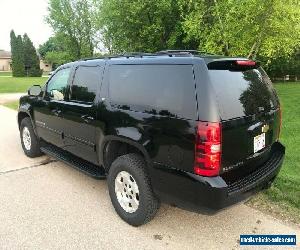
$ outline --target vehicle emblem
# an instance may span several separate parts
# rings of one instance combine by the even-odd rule
[[[264,133],[268,132],[269,128],[269,125],[268,124],[264,124],[266,125],[262,126],[262,133]]]

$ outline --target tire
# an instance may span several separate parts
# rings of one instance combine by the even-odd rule
[[[37,157],[42,155],[42,153],[40,150],[40,143],[39,139],[36,135],[35,133],[32,125],[31,120],[29,117],[25,117],[21,122],[20,127],[20,135],[22,147],[24,152],[28,157],[32,158]]]
[[[119,157],[113,162],[109,170],[108,177],[108,185],[110,197],[115,210],[122,219],[132,226],[140,226],[150,221],[155,215],[159,207],[159,202],[152,190],[149,177],[146,172],[146,164],[144,159],[140,156],[136,154],[127,154]],[[125,198],[120,201],[120,197],[124,197]],[[127,200],[124,195],[128,195]],[[128,202],[121,202],[125,200]],[[122,192],[118,191],[122,190]]]

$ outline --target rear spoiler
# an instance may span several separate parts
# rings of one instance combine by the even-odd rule
[[[260,65],[260,63],[252,60],[244,59],[232,59],[230,60],[226,59],[224,60],[220,59],[218,60],[214,60],[206,64],[209,70],[221,70],[240,71],[244,71],[258,68]]]

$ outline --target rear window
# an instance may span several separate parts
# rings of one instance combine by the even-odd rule
[[[271,82],[267,75],[261,67],[257,69],[242,71],[216,70],[209,70],[209,76],[215,92],[220,109],[222,119],[224,120],[246,116],[269,111],[278,107],[278,99]]]
[[[191,119],[195,119],[196,115],[196,109],[195,88],[193,70],[192,65],[113,65],[110,67],[109,86],[109,92],[111,104],[119,108],[150,113],[156,115],[161,115],[175,117],[179,117]]]

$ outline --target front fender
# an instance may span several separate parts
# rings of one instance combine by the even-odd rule
[[[23,117],[28,116],[31,120],[34,130],[36,133],[36,128],[35,123],[33,119],[33,111],[32,107],[29,103],[24,101],[23,98],[26,98],[26,96],[20,99],[20,103],[18,111],[17,119],[19,128],[20,128],[20,124]]]

